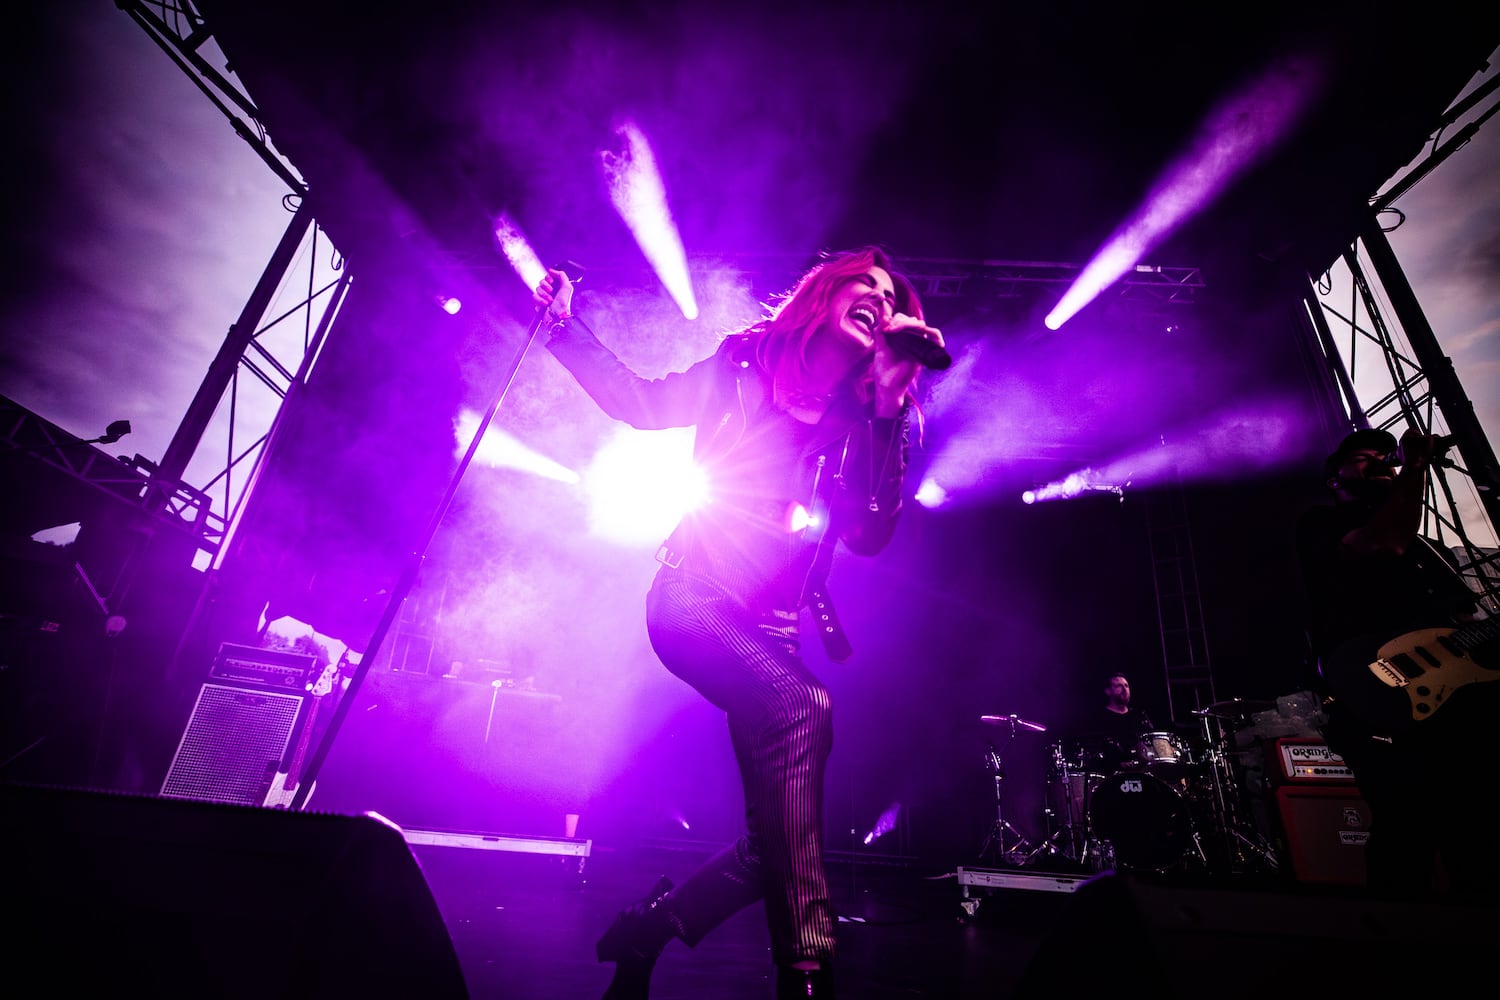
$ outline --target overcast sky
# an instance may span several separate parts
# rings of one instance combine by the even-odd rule
[[[109,3],[48,5],[23,87],[13,87],[12,134],[27,136],[19,159],[33,183],[14,187],[9,240],[13,267],[0,365],[0,392],[80,437],[95,437],[112,420],[128,418],[134,431],[113,450],[160,460],[220,342],[261,273],[290,217],[281,200],[286,188],[233,132],[225,118],[132,20]],[[1500,124],[1492,123],[1398,203],[1408,219],[1390,238],[1493,443],[1500,428],[1500,301],[1494,293],[1500,250]],[[201,483],[225,465],[222,425],[203,444],[187,480]],[[246,405],[271,411],[276,400],[251,394]]]

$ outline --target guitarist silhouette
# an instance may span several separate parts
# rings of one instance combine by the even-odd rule
[[[1440,452],[1438,438],[1409,429],[1399,441],[1385,430],[1363,429],[1347,435],[1325,462],[1325,481],[1334,501],[1305,511],[1297,523],[1297,549],[1307,596],[1307,631],[1325,700],[1324,739],[1347,761],[1372,812],[1372,830],[1365,849],[1368,887],[1384,894],[1419,896],[1448,892],[1500,899],[1500,863],[1488,846],[1497,812],[1493,800],[1474,780],[1500,767],[1500,743],[1491,736],[1500,712],[1500,666],[1496,621],[1477,620],[1478,600],[1444,550],[1419,534],[1430,465]]]

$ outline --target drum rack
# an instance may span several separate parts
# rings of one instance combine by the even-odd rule
[[[999,891],[1008,890],[1054,893],[1072,893],[1083,883],[1094,876],[1075,876],[1039,873],[1034,874],[974,867],[959,867],[955,873],[960,889],[960,906],[965,918],[974,918],[984,899]]]
[[[1257,831],[1235,765],[1231,742],[1235,724],[1261,705],[1236,699],[1196,711],[1202,732],[1195,738],[1167,732],[1143,733],[1134,753],[1122,761],[1085,740],[1051,744],[1045,803],[1046,834],[1036,842],[1017,829],[1005,816],[1005,763],[994,742],[987,745],[984,759],[994,785],[994,817],[976,860],[983,868],[960,869],[960,883],[968,887],[1051,887],[1075,882],[1116,868],[1167,875],[1175,873],[1218,876],[1266,875],[1279,868],[1273,843]],[[1013,740],[1019,731],[1044,732],[1046,727],[1011,716],[984,716],[981,721],[1003,728]]]

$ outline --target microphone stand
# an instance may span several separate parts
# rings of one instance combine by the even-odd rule
[[[427,552],[455,496],[464,474],[471,463],[489,426],[499,409],[545,319],[548,307],[539,307],[524,340],[514,357],[498,392],[480,421],[466,452],[451,476],[446,491],[435,509],[424,534],[414,548],[377,624],[370,641],[359,662],[312,757],[309,761],[288,808],[295,811],[303,808],[339,729],[347,716],[355,694],[362,683],[399,611],[415,584]],[[553,269],[571,271],[573,267],[565,266]]]

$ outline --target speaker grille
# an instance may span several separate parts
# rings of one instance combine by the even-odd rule
[[[303,696],[208,683],[202,687],[161,789],[162,796],[200,800],[259,805],[264,803],[271,781],[285,756],[303,700]]]
[[[1290,786],[1277,789],[1275,799],[1294,875],[1299,881],[1363,886],[1366,882],[1365,842],[1368,838],[1371,822],[1370,808],[1355,788]]]

